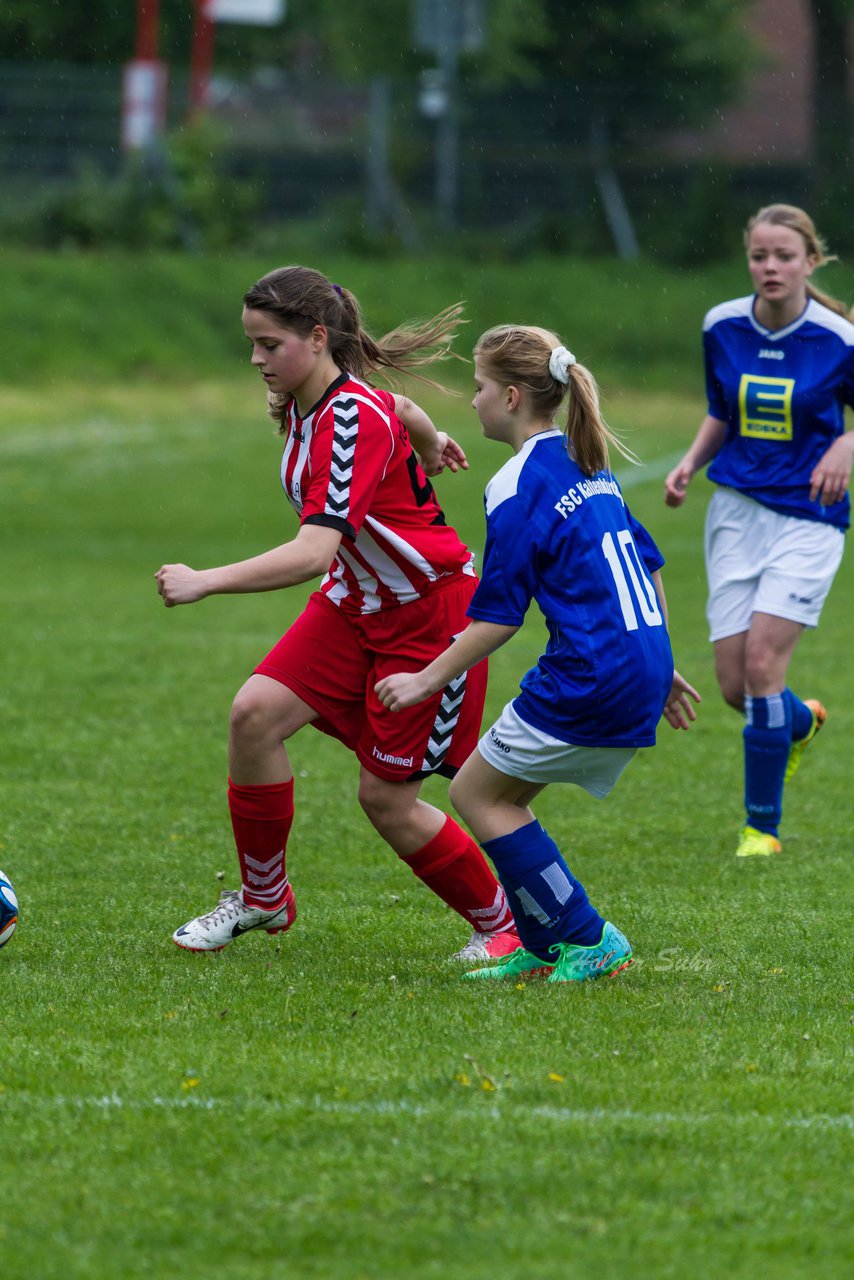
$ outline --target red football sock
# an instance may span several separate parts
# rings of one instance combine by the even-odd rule
[[[241,870],[243,899],[246,905],[267,910],[276,910],[283,905],[288,888],[285,861],[285,851],[294,813],[293,794],[293,779],[285,783],[262,785],[236,785],[229,779],[228,800],[232,824]]]
[[[426,885],[479,932],[503,932],[514,927],[514,921],[503,889],[496,879],[478,845],[449,815],[444,825],[436,836],[419,850],[403,859]]]

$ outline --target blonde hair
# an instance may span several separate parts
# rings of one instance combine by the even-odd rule
[[[585,474],[593,475],[610,467],[609,446],[613,446],[627,460],[638,462],[636,457],[607,425],[601,414],[598,386],[591,372],[577,361],[568,368],[568,385],[555,379],[549,369],[551,352],[562,343],[554,333],[535,326],[502,325],[491,328],[480,337],[473,351],[491,378],[505,386],[517,386],[527,393],[533,411],[543,419],[555,417],[566,395],[568,399],[565,433],[568,452]]]
[[[749,219],[744,234],[745,249],[749,249],[751,233],[757,225],[766,224],[785,227],[799,234],[803,239],[808,257],[814,257],[816,268],[838,259],[828,252],[827,246],[808,214],[797,206],[779,203],[763,207]],[[854,307],[850,311],[844,303],[818,289],[808,281],[806,285],[806,295],[845,318],[854,318]]]
[[[400,326],[376,340],[364,329],[358,300],[349,290],[332,282],[319,271],[301,266],[286,266],[269,272],[248,289],[243,298],[244,307],[269,313],[280,326],[306,337],[318,323],[327,329],[329,350],[337,365],[350,374],[366,380],[381,368],[410,374],[426,384],[445,390],[440,384],[414,371],[419,368],[452,355],[450,345],[456,335],[464,311],[461,303],[450,306],[428,320]],[[284,431],[285,413],[290,397],[272,393],[267,396],[270,413]]]

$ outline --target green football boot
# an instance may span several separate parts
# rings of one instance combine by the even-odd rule
[[[600,942],[592,946],[583,946],[566,943],[557,944],[551,951],[558,952],[558,957],[547,980],[552,983],[563,982],[577,982],[615,975],[632,965],[633,961],[631,946],[623,934],[611,922],[605,922]]]
[[[554,967],[521,947],[517,949],[491,966],[470,970],[460,976],[462,980],[510,981],[546,977]]]
[[[745,826],[740,833],[736,856],[740,858],[769,856],[782,852],[782,845],[778,838],[771,834],[760,831],[750,826]]]

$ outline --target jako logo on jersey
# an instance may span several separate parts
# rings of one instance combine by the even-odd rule
[[[785,356],[785,351],[765,348],[759,349],[758,357],[761,358],[776,360],[783,360]]]
[[[498,749],[507,754],[509,754],[511,750],[510,746],[504,743],[495,732],[494,728],[490,728],[489,735],[493,743]]]
[[[379,751],[375,745],[372,749],[372,755],[379,761],[383,763],[405,767],[413,767],[413,757],[400,757]]]

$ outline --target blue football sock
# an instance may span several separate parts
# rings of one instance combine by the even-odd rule
[[[743,731],[745,772],[745,805],[747,813],[747,824],[760,831],[777,836],[782,814],[783,781],[792,739],[791,705],[782,692],[763,698],[746,696],[745,701],[745,713],[747,722]]]
[[[788,688],[783,690],[783,696],[789,706],[791,717],[791,733],[793,742],[800,741],[808,735],[813,726],[813,715],[809,707]]]
[[[511,833],[483,843],[482,847],[493,863],[509,901],[523,946],[540,959],[553,961],[555,957],[549,954],[550,947],[561,941],[590,947],[601,940],[604,921],[592,906],[581,883],[574,878],[555,843],[537,820]]]

